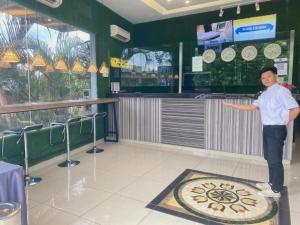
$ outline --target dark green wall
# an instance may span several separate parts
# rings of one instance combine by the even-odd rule
[[[242,6],[240,15],[236,15],[236,8],[229,9],[225,9],[224,16],[219,18],[219,11],[215,11],[211,12],[192,15],[145,23],[135,25],[134,30],[134,45],[141,46],[152,46],[172,43],[187,42],[193,43],[196,47],[196,26],[202,24],[208,24],[214,22],[257,16],[277,13],[277,32],[285,32],[294,29],[296,30],[296,43],[293,78],[295,83],[300,87],[299,70],[299,61],[300,31],[300,22],[299,18],[300,6],[300,1],[296,0],[273,0],[265,3],[261,3],[261,10],[257,13],[253,4],[246,6]],[[190,59],[193,55],[183,55]],[[194,52],[190,53],[194,54]]]

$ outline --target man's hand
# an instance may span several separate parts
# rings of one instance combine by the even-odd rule
[[[298,107],[296,108],[290,109],[289,116],[289,122],[293,121],[298,115],[300,112],[300,108]]]
[[[231,107],[235,104],[227,102],[226,102],[224,99],[222,102],[223,105]]]

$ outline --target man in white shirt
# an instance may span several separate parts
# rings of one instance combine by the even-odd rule
[[[263,190],[257,194],[267,197],[280,197],[280,192],[282,191],[284,182],[284,171],[282,162],[283,154],[283,148],[287,133],[287,124],[296,118],[300,111],[299,106],[288,89],[282,86],[277,83],[277,71],[276,67],[270,67],[263,69],[260,73],[260,78],[262,83],[266,88],[266,89],[252,105],[239,105],[223,101],[223,105],[237,109],[250,111],[251,110],[259,109],[263,126],[263,141],[264,157],[267,161],[269,170],[269,183],[257,183],[256,186]]]

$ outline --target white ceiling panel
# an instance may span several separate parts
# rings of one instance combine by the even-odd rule
[[[242,5],[254,4],[255,2],[272,1],[270,0],[189,0],[189,3],[186,3],[186,0],[96,0],[98,1],[129,21],[134,24],[153,21],[176,17],[193,14],[200,13],[217,10],[221,8],[221,7],[226,8],[235,7],[238,5],[244,6]]]

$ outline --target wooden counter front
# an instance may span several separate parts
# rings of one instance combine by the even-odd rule
[[[51,102],[30,103],[20,104],[14,104],[2,106],[0,108],[0,114],[9,113],[25,112],[30,111],[44,110],[62,108],[72,107],[89,105],[96,104],[114,103],[119,101],[119,99],[117,98],[99,98],[97,99],[90,99],[74,100],[70,100]]]

